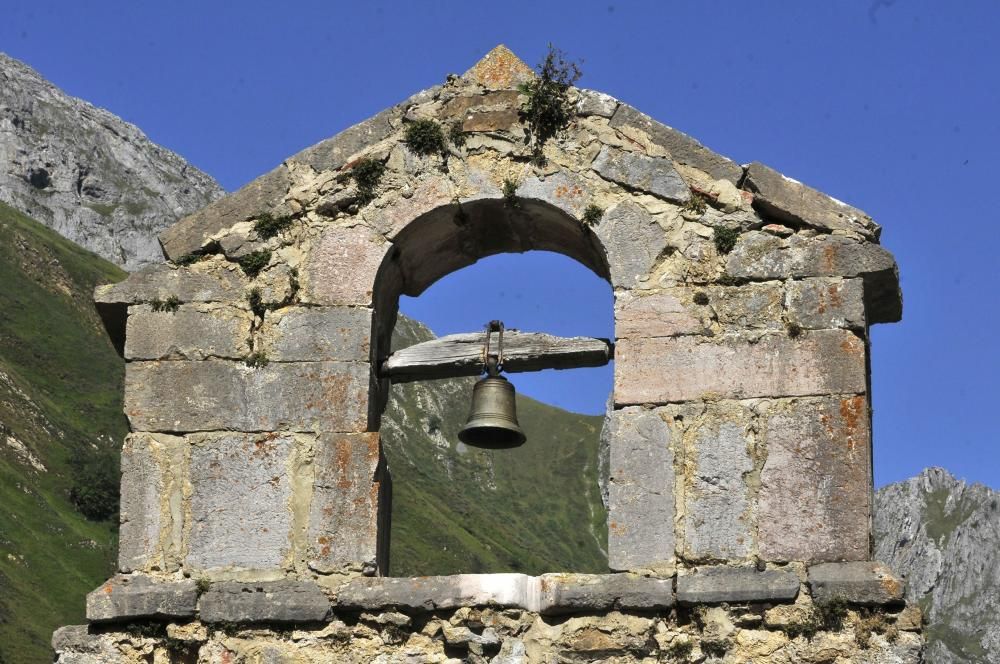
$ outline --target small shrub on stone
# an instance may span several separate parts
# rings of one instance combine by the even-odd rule
[[[798,324],[793,322],[788,322],[786,325],[786,329],[787,333],[790,338],[797,338],[801,335],[803,331],[802,327]]]
[[[415,153],[421,155],[442,154],[445,150],[445,142],[443,133],[439,124],[431,119],[421,119],[406,125],[404,143]]]
[[[249,253],[235,260],[248,277],[254,278],[269,264],[271,257],[271,252],[267,250],[262,250]]]
[[[674,639],[666,649],[666,654],[673,658],[683,659],[688,657],[693,652],[694,644],[689,640]]]
[[[384,174],[386,167],[383,162],[372,158],[367,157],[358,161],[351,170],[351,175],[357,185],[359,196],[359,201],[362,205],[366,204],[374,199],[376,195],[378,186]]]
[[[260,368],[266,366],[270,362],[266,354],[262,352],[253,352],[245,360],[246,366],[253,368]]]
[[[854,627],[855,639],[862,648],[868,648],[873,634],[885,635],[890,642],[896,641],[898,637],[898,628],[894,625],[890,624],[884,614],[876,610],[866,609],[862,610]]]
[[[173,261],[174,264],[178,266],[187,266],[203,260],[206,256],[203,254],[192,252],[178,258]]]
[[[255,316],[262,318],[266,312],[267,308],[263,301],[261,290],[255,287],[248,293],[248,303]]]
[[[156,312],[166,312],[173,313],[177,311],[181,303],[178,297],[171,295],[164,301],[157,299],[152,300],[150,303],[152,310]]]
[[[550,43],[545,59],[538,66],[538,74],[535,79],[520,86],[520,90],[527,98],[522,108],[522,113],[527,123],[536,161],[542,161],[542,149],[546,141],[555,136],[568,125],[574,114],[573,106],[568,97],[568,90],[582,75],[578,65],[574,62],[567,61],[563,52],[554,48]]]
[[[582,217],[582,221],[585,225],[590,226],[598,224],[603,216],[605,210],[594,204],[590,204],[585,209]]]
[[[708,206],[708,200],[706,196],[697,192],[693,192],[685,205],[683,209],[700,215],[706,211]]]
[[[728,649],[728,643],[724,640],[706,640],[701,642],[701,648],[704,653],[712,657],[724,657]]]
[[[703,306],[709,304],[710,300],[708,295],[704,291],[699,291],[693,294],[693,302],[698,305],[702,305]]]
[[[255,231],[260,239],[269,239],[277,235],[288,228],[292,223],[292,217],[288,215],[275,216],[268,212],[263,212],[258,215],[253,227]]]
[[[502,186],[502,193],[505,203],[508,207],[515,208],[521,207],[516,193],[518,188],[518,183],[510,179],[505,179]]]
[[[814,606],[820,623],[823,629],[831,631],[839,631],[843,626],[843,621],[847,617],[848,609],[848,604],[844,599],[836,598],[828,602],[818,603]]]
[[[211,587],[211,582],[208,578],[202,577],[196,581],[196,589],[199,594],[203,594],[209,591]]]
[[[463,131],[461,122],[454,122],[449,129],[449,141],[455,146],[460,148],[465,146],[466,140],[466,133]]]
[[[730,253],[736,245],[739,236],[739,232],[737,229],[721,227],[714,228],[714,243],[719,253],[724,254]]]

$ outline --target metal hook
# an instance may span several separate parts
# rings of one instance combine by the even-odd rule
[[[489,376],[496,377],[503,369],[503,339],[504,325],[502,321],[498,320],[492,320],[486,326],[486,334],[482,356],[484,368],[484,370]],[[490,339],[493,332],[498,332],[498,351],[495,355],[490,353]]]

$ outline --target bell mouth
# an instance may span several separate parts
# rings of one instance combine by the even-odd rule
[[[467,423],[458,433],[458,437],[461,442],[472,447],[488,449],[508,449],[518,447],[524,444],[526,440],[525,434],[520,430],[474,420]]]

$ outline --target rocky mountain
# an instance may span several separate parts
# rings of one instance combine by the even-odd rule
[[[914,478],[884,487],[876,493],[874,527],[877,557],[908,579],[908,600],[920,603],[928,619],[925,661],[935,664],[976,663],[1000,663],[1000,493],[979,484],[967,484],[940,468],[928,468]]]
[[[142,131],[107,111],[65,94],[25,64],[0,53],[0,200],[38,220],[65,237],[129,271],[163,259],[156,235],[181,217],[195,211],[225,193],[214,180],[172,152],[151,142]]]

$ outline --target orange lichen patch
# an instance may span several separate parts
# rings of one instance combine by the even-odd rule
[[[103,592],[106,594],[112,594],[113,592],[113,586],[109,583],[110,584],[106,584],[103,588]]]
[[[337,479],[337,487],[346,490],[353,486],[351,467],[350,441],[346,438],[342,438],[336,444],[335,460]]]
[[[829,297],[830,304],[834,307],[841,307],[843,303],[841,292],[840,285],[835,284],[828,286],[827,293]]]
[[[887,593],[893,596],[902,596],[902,587],[898,580],[888,577],[880,580],[880,583]]]
[[[486,88],[495,90],[512,88],[519,84],[531,79],[534,75],[533,70],[505,46],[501,44],[493,49],[462,76],[466,79],[473,81],[482,85]]]
[[[862,397],[843,398],[840,403],[840,414],[843,421],[845,437],[849,451],[854,451],[864,430],[865,420],[864,422],[866,400]]]
[[[832,245],[828,245],[823,249],[822,264],[823,270],[831,274],[835,273],[837,254],[836,247]]]

